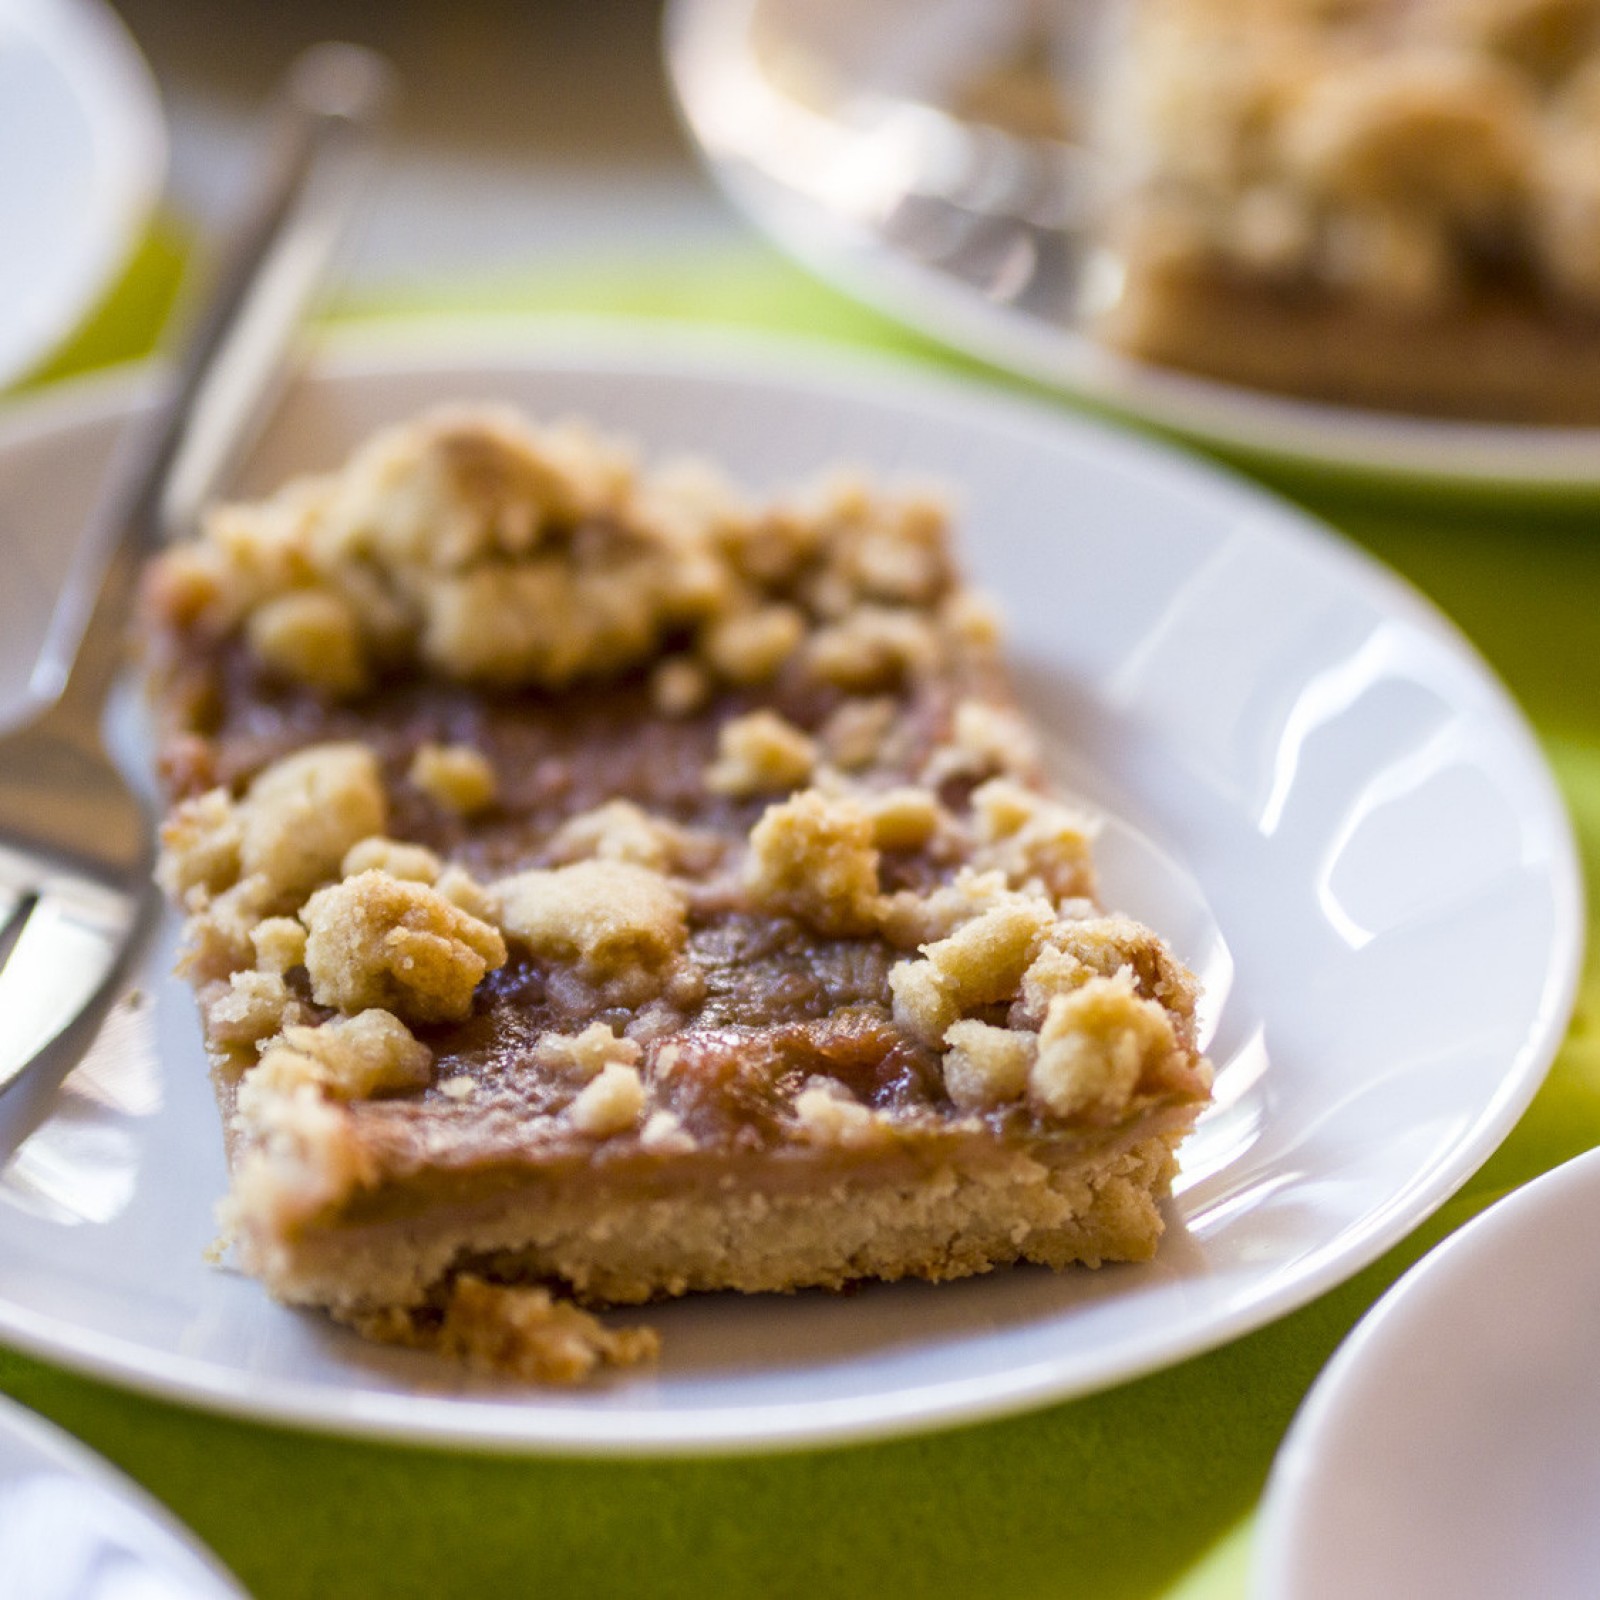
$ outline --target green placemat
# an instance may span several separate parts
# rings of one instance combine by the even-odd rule
[[[1113,1391],[1015,1419],[886,1445],[755,1460],[634,1463],[489,1459],[353,1443],[246,1425],[142,1399],[0,1349],[0,1388],[65,1426],[160,1496],[261,1597],[622,1594],[646,1597],[979,1595],[1236,1600],[1246,1589],[1252,1514],[1278,1443],[1304,1393],[1343,1335],[1380,1292],[1439,1238],[1506,1191],[1600,1141],[1600,1051],[1587,1023],[1600,996],[1600,967],[1591,959],[1574,1028],[1538,1098],[1503,1147],[1452,1203],[1381,1262],[1307,1308],[1221,1350]],[[1458,498],[1358,495],[1278,474],[1277,482],[1411,578],[1459,622],[1519,697],[1541,734],[1576,818],[1591,886],[1600,878],[1600,699],[1590,650],[1600,593],[1600,514],[1475,506]],[[889,347],[913,359],[944,359],[922,340],[862,311],[755,248],[716,260],[686,259],[368,299],[347,316],[412,306],[624,313],[774,327]],[[163,235],[48,377],[139,351],[147,345],[171,290],[177,254]]]

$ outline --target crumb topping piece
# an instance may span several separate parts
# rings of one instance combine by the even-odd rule
[[[921,611],[862,604],[838,621],[818,629],[811,638],[807,652],[809,669],[821,680],[852,692],[862,693],[894,687],[907,675],[930,670],[938,655],[938,641],[929,620]]]
[[[676,718],[687,717],[701,709],[713,692],[713,683],[708,673],[694,662],[676,655],[663,660],[653,671],[650,686],[652,705],[664,716]]]
[[[884,1118],[854,1098],[845,1085],[828,1077],[813,1077],[794,1099],[794,1110],[797,1126],[802,1136],[811,1143],[857,1148],[883,1143],[889,1135],[889,1127]]]
[[[954,1104],[968,1110],[984,1110],[1018,1100],[1024,1093],[1038,1047],[1037,1037],[1028,1032],[1001,1027],[972,1018],[954,1022],[946,1029],[942,1071],[946,1087]]]
[[[297,1057],[282,1082],[262,1075],[260,1066],[248,1073],[240,1087],[236,1115],[240,1125],[249,1128],[250,1142],[233,1169],[229,1194],[219,1208],[219,1222],[230,1231],[236,1217],[251,1217],[291,1236],[319,1213],[369,1184],[374,1174],[372,1156],[351,1136],[347,1109],[333,1101],[316,1082],[302,1080]]]
[[[614,800],[571,818],[556,831],[545,849],[557,862],[568,863],[590,858],[628,863],[658,873],[665,873],[675,865],[689,844],[684,831],[628,801]]]
[[[249,615],[245,631],[253,651],[270,673],[285,680],[301,682],[339,697],[355,694],[368,686],[370,675],[356,613],[348,600],[334,591],[323,589],[296,590],[265,601]]]
[[[271,765],[252,783],[239,809],[241,825],[239,857],[241,876],[265,878],[275,896],[307,891],[336,870],[346,851],[359,840],[382,833],[388,809],[375,758],[364,745],[351,743],[310,747]]]
[[[832,935],[864,934],[876,929],[879,899],[878,864],[871,815],[859,801],[808,789],[785,802],[769,807],[750,834],[744,884],[756,905],[792,916],[821,933]]]
[[[1010,779],[996,778],[975,790],[971,800],[979,844],[972,857],[975,870],[999,870],[1013,888],[1032,889],[1055,901],[1094,897],[1094,880],[1091,847],[1092,827],[1082,815]]]
[[[596,859],[550,870],[535,869],[500,880],[494,886],[503,933],[545,961],[572,966],[590,983],[640,1002],[659,990],[687,938],[686,907],[681,893],[661,874],[625,861]]]
[[[378,1006],[414,1022],[445,1022],[462,1019],[470,1009],[474,990],[487,971],[505,964],[507,951],[499,930],[465,912],[429,886],[370,869],[315,892],[299,914],[307,930],[305,963],[316,1002],[350,1014]]]
[[[304,1020],[309,1014],[296,999],[280,973],[246,969],[230,974],[225,988],[203,1003],[208,1036],[218,1043],[228,1046],[254,1046],[289,1025]]]
[[[657,1357],[660,1337],[648,1326],[612,1330],[568,1300],[555,1299],[546,1288],[498,1285],[466,1273],[455,1279],[441,1325],[434,1339],[408,1342],[433,1342],[442,1353],[457,1358],[475,1370],[529,1382],[571,1385],[583,1382],[600,1366],[631,1366]]]
[[[913,786],[902,786],[873,795],[865,801],[871,822],[873,844],[882,851],[916,850],[925,846],[950,819],[936,796],[929,790]]]
[[[492,893],[463,868],[452,864],[446,866],[432,885],[437,893],[468,915],[482,922],[494,923],[498,916],[498,906]]]
[[[239,803],[220,788],[179,805],[163,829],[159,877],[164,887],[192,907],[206,905],[216,896],[244,889],[235,899],[261,905],[293,898],[334,873],[351,843],[383,827],[386,806],[372,753],[358,745],[329,745],[304,750],[264,770]]]
[[[820,743],[830,762],[842,771],[853,772],[869,766],[879,759],[887,736],[896,718],[897,704],[892,696],[846,699],[830,716],[819,732]]]
[[[899,963],[889,974],[896,1020],[931,1045],[943,1044],[949,1026],[965,1012],[1011,998],[1057,917],[1047,900],[1025,896],[1010,896],[974,917],[946,938],[924,947],[923,959]]]
[[[374,835],[353,845],[341,861],[339,870],[342,877],[349,877],[367,871],[380,871],[397,878],[431,885],[437,881],[443,870],[443,863],[434,852],[424,847]]]
[[[393,1013],[375,1008],[314,1026],[292,1025],[285,1027],[280,1038],[266,1049],[260,1062],[245,1077],[249,1095],[290,1092],[306,1084],[338,1100],[365,1100],[384,1093],[420,1088],[430,1080],[433,1055]]]
[[[771,604],[721,617],[709,624],[703,633],[700,647],[707,666],[725,682],[742,686],[757,685],[771,680],[798,648],[807,630],[803,613],[790,604]]]
[[[572,1125],[585,1133],[602,1138],[635,1128],[645,1105],[646,1095],[638,1067],[611,1059],[592,1080],[585,1085],[568,1107],[566,1115]]]
[[[543,1033],[535,1045],[534,1057],[539,1064],[574,1076],[585,1081],[596,1077],[610,1064],[637,1067],[643,1055],[643,1048],[637,1041],[617,1034],[604,1022],[593,1022],[577,1034]]]
[[[1159,1077],[1167,1059],[1176,1052],[1177,1042],[1171,1022],[1158,1003],[1138,996],[1131,972],[1125,969],[1110,977],[1094,977],[1072,992],[1051,998],[1038,1035],[1038,1049],[1027,1078],[1028,1095],[1050,1114],[1064,1119],[1085,1114],[1107,1122],[1121,1115],[1142,1079]]]
[[[339,874],[346,853],[363,838],[383,832],[388,808],[374,753],[358,743],[312,745],[264,768],[238,801],[220,787],[178,805],[163,827],[156,878],[188,910],[182,966],[201,982],[224,977],[242,968],[285,971],[301,959],[293,937],[276,928],[258,952],[254,936],[259,925],[294,913],[314,888]]]
[[[743,798],[762,793],[793,790],[808,781],[817,760],[814,740],[777,713],[764,709],[727,721],[719,732],[718,755],[705,774],[706,787],[712,792]]]
[[[481,814],[496,802],[498,785],[493,766],[481,752],[467,745],[441,745],[429,742],[419,746],[409,768],[409,781],[447,810],[468,818]]]
[[[191,903],[191,891],[199,890],[207,894],[220,892],[238,880],[243,830],[237,808],[225,789],[217,788],[181,803],[170,812],[160,830],[161,854],[157,870],[158,881],[166,893],[182,903]]]
[[[924,781],[935,786],[951,779],[980,779],[997,775],[1029,775],[1038,769],[1038,754],[1033,737],[1018,715],[1004,707],[973,699],[963,699],[955,708],[951,739],[935,752],[924,775]]]
[[[263,920],[252,929],[250,937],[256,956],[256,965],[261,971],[279,976],[304,963],[306,935],[304,927],[297,919],[288,917],[271,917]]]

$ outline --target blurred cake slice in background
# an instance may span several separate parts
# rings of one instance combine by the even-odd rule
[[[1104,138],[1120,177],[1107,231],[1118,282],[1097,329],[1108,342],[1141,358],[1263,388],[1382,408],[1491,419],[1584,424],[1600,420],[1600,4],[1595,0],[1143,0],[1115,79],[1104,87]]]

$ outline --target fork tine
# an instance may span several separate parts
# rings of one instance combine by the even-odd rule
[[[39,875],[37,862],[0,842],[0,940],[4,939],[18,910],[26,899],[31,898]]]
[[[3,953],[10,944],[13,924],[25,902],[31,896],[0,883],[0,965],[5,959]]]
[[[17,1079],[48,1045],[94,1002],[117,966],[139,909],[134,897],[76,878],[47,883],[28,915],[0,975],[0,1016],[7,1020],[0,1042],[0,1094]]]

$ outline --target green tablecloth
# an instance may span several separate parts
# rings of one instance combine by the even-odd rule
[[[1303,1310],[1222,1350],[1114,1391],[1008,1421],[890,1444],[768,1459],[637,1463],[487,1459],[305,1436],[213,1417],[138,1398],[0,1348],[0,1388],[66,1427],[161,1497],[261,1597],[625,1594],[644,1596],[920,1595],[1240,1597],[1246,1588],[1252,1515],[1278,1443],[1306,1389],[1355,1319],[1411,1262],[1488,1202],[1600,1140],[1600,1050],[1588,1024],[1600,995],[1600,961],[1590,958],[1577,1020],[1544,1088],[1507,1143],[1443,1211],[1375,1266]],[[1592,886],[1600,867],[1600,685],[1593,668],[1600,600],[1600,505],[1527,507],[1281,479],[1276,483],[1411,578],[1464,628],[1518,696],[1542,737],[1576,819]],[[914,359],[939,359],[927,345],[821,289],[754,247],[728,260],[660,262],[399,297],[395,303],[641,314],[771,326],[894,347]],[[44,377],[137,353],[148,344],[175,275],[176,250],[157,236],[118,292]]]

